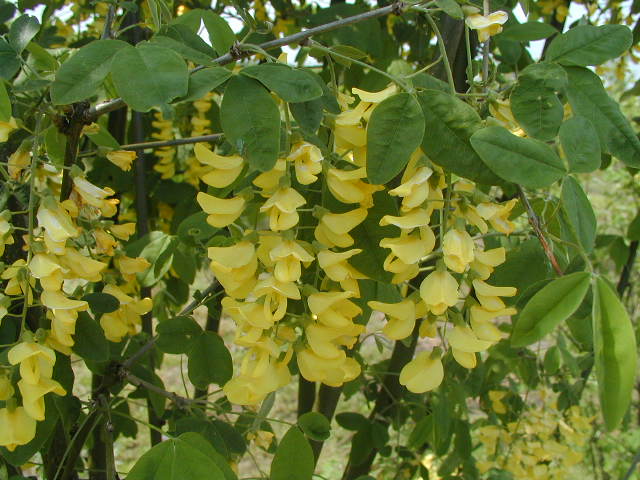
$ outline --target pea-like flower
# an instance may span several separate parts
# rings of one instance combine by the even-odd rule
[[[414,302],[408,299],[395,303],[385,303],[377,301],[369,301],[368,306],[375,310],[384,313],[388,319],[387,323],[383,328],[383,333],[392,340],[401,340],[409,336],[414,329],[416,317],[416,310]]]
[[[203,192],[198,192],[196,199],[201,208],[208,214],[207,223],[215,227],[220,228],[226,227],[234,222],[238,219],[244,210],[246,202],[244,198],[240,196],[224,199],[207,194]]]
[[[287,230],[297,225],[299,218],[297,208],[305,204],[306,200],[294,188],[288,187],[277,190],[260,208],[260,212],[267,212],[269,219],[269,226],[272,231],[278,231]]]
[[[321,243],[329,248],[337,246],[343,248],[347,248],[354,244],[354,239],[348,232],[364,221],[367,215],[367,210],[363,208],[359,208],[343,213],[327,213],[323,215],[314,231],[315,238]]]
[[[460,230],[456,228],[451,228],[445,235],[443,241],[443,255],[446,266],[451,270],[458,273],[463,273],[474,258],[474,250],[475,246],[473,240],[466,230]]]
[[[131,170],[132,163],[136,159],[137,155],[135,151],[119,150],[108,152],[106,156],[109,161],[120,168],[122,171],[127,171]]]
[[[35,437],[36,427],[36,420],[27,413],[24,407],[17,407],[12,410],[8,408],[0,408],[0,445],[6,447],[10,452],[14,451],[17,446],[27,444]]]
[[[399,379],[399,383],[404,386],[410,391],[414,393],[424,393],[435,389],[441,384],[444,377],[444,369],[439,354],[426,351],[419,353],[416,357],[402,368]]]
[[[213,168],[209,171],[201,176],[201,180],[208,185],[217,188],[223,188],[229,186],[238,178],[244,167],[244,161],[242,157],[237,155],[227,156],[222,156],[217,154],[201,143],[197,143],[194,148],[194,154],[199,162]]]
[[[497,11],[486,16],[475,14],[468,16],[465,20],[465,22],[470,29],[477,30],[478,38],[481,43],[489,39],[491,36],[496,35],[502,31],[502,26],[508,19],[508,14],[504,11]]]
[[[446,270],[436,270],[424,278],[420,286],[420,295],[429,311],[435,315],[442,315],[448,308],[453,306],[458,302],[459,298],[458,284],[454,277]]]

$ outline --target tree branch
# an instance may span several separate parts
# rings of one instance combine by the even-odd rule
[[[387,6],[341,19],[322,25],[305,30],[282,38],[269,41],[259,45],[259,48],[263,50],[269,50],[296,43],[302,43],[312,36],[328,32],[334,30],[356,23],[384,16],[393,13],[397,15],[401,14],[410,5],[400,1]],[[100,103],[89,109],[86,113],[85,118],[88,122],[92,122],[101,115],[119,109],[127,104],[121,98],[111,100]],[[251,51],[237,51],[237,45],[233,53],[228,53],[212,60],[212,62],[223,65],[230,63],[240,58],[248,57],[258,52]],[[200,66],[190,71],[193,73],[206,67]]]
[[[223,137],[222,133],[214,134],[169,140],[163,141],[145,142],[123,145],[119,148],[122,150],[143,150],[152,149],[169,146],[192,144],[202,142],[211,142],[216,141]]]
[[[519,196],[527,212],[529,222],[533,229],[547,257],[551,263],[554,269],[559,276],[563,276],[563,272],[559,265],[557,260],[542,231],[540,219],[539,218],[533,209],[522,187],[518,185]]]

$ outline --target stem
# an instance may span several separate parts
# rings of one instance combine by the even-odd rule
[[[316,386],[315,382],[308,381],[301,375],[299,375],[298,384],[298,399],[297,416],[299,417],[306,413],[312,411],[315,402],[316,390]]]
[[[452,94],[456,93],[455,87],[455,83],[453,77],[452,71],[445,45],[444,40],[439,29],[437,25],[433,19],[430,14],[423,10],[428,23],[436,35],[438,45],[447,77],[447,81],[449,85]]]
[[[341,58],[351,63],[357,64],[364,68],[366,68],[383,76],[395,83],[406,92],[411,92],[412,88],[408,84],[396,77],[367,63],[338,53],[314,41],[310,41],[308,45],[313,48],[324,52],[331,56]]]
[[[64,165],[62,183],[60,197],[60,201],[66,200],[71,193],[72,187],[72,181],[70,173],[70,169],[76,162],[78,151],[80,138],[85,121],[84,119],[89,105],[85,102],[71,104],[71,112],[66,116],[69,123],[68,129],[65,133],[67,137],[64,155]]]
[[[222,133],[215,134],[168,140],[164,141],[144,142],[123,145],[119,147],[122,150],[143,150],[152,149],[169,146],[192,144],[203,142],[215,142],[223,137]]]
[[[491,41],[489,36],[485,42],[483,48],[483,58],[482,81],[485,91],[488,87],[487,83],[488,79],[489,65],[490,43]],[[483,14],[486,18],[490,12],[490,0],[483,0]]]
[[[522,187],[518,185],[519,196],[526,209],[530,225],[531,225],[547,257],[551,263],[554,269],[559,276],[563,275],[562,269],[561,269],[555,256],[544,235],[541,227],[541,223],[539,218],[533,209]]]
[[[104,29],[102,34],[101,39],[110,39],[112,36],[112,25],[115,18],[115,5],[111,4],[108,9],[108,11],[105,20]]]
[[[296,33],[282,38],[269,41],[259,45],[262,50],[269,50],[296,43],[300,43],[315,35],[338,29],[351,24],[384,16],[391,13],[400,14],[408,7],[404,2],[400,1],[384,7],[341,19]],[[126,105],[120,97],[112,100],[101,103],[89,109],[86,113],[85,117],[87,121],[93,121],[101,115],[118,109]],[[238,55],[227,53],[211,61],[220,65],[231,63],[238,59]],[[240,57],[245,57],[250,56],[254,52],[241,52]],[[192,73],[203,68],[202,66],[192,70]]]
[[[164,397],[168,399],[181,408],[185,407],[189,404],[197,402],[195,400],[181,396],[175,393],[167,391],[130,373],[126,373],[124,377],[127,380],[132,384],[136,386],[146,388],[146,389]],[[157,430],[156,433],[160,434]]]
[[[332,387],[322,384],[319,389],[318,396],[318,412],[325,416],[329,422],[331,422],[337,406],[342,391],[342,387]],[[318,461],[325,441],[312,441],[311,444],[316,465]]]
[[[627,260],[624,266],[619,280],[617,286],[617,291],[620,298],[623,298],[625,293],[627,289],[630,285],[630,277],[637,254],[639,244],[638,240],[634,240],[630,242],[629,254]]]

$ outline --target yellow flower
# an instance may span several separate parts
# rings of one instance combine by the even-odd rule
[[[64,252],[64,243],[69,238],[75,237],[79,235],[79,230],[75,227],[71,218],[58,202],[43,202],[39,208],[37,214],[38,225],[45,230],[45,242],[49,247],[48,238],[54,244],[61,244],[63,254]]]
[[[415,305],[413,301],[406,299],[398,303],[385,303],[377,301],[369,301],[368,306],[375,310],[379,311],[385,314],[388,319],[387,323],[383,328],[383,333],[388,337],[394,340],[402,340],[410,335],[415,325],[416,315]]]
[[[109,230],[112,235],[121,240],[128,240],[130,236],[134,234],[136,229],[136,225],[134,222],[122,224],[109,226]]]
[[[294,282],[284,282],[278,281],[273,275],[266,273],[262,273],[253,291],[254,295],[263,301],[262,307],[264,311],[265,316],[272,318],[272,321],[277,321],[283,318],[286,313],[287,307],[287,299],[293,299],[298,300],[301,298],[299,289]]]
[[[63,268],[58,262],[58,258],[52,254],[37,253],[32,258],[29,264],[29,269],[32,276],[40,280],[43,290],[60,290],[63,282]]]
[[[7,142],[10,132],[18,128],[16,122],[15,118],[11,117],[8,122],[0,121],[0,143]]]
[[[84,203],[85,203],[100,210],[102,215],[106,217],[112,217],[117,211],[116,206],[120,201],[116,199],[107,199],[107,197],[114,195],[115,192],[111,189],[107,187],[102,189],[94,185],[82,177],[75,177],[73,180],[74,190],[80,197]]]
[[[9,280],[6,285],[4,291],[6,295],[12,296],[22,294],[28,294],[28,302],[31,303],[33,294],[31,288],[27,287],[27,291],[25,293],[25,281],[21,277],[23,273],[26,273],[26,261],[23,259],[18,259],[10,266],[5,268],[0,275],[1,280]],[[35,285],[35,279],[29,276],[29,286],[33,288]]]
[[[304,197],[291,187],[278,189],[260,208],[260,212],[267,212],[269,216],[269,223],[271,231],[279,231],[289,229],[297,225],[300,218],[296,209],[306,203]]]
[[[474,260],[470,265],[471,268],[481,280],[487,280],[495,268],[505,262],[506,254],[504,247],[499,247],[491,250],[483,250],[477,247],[474,253]]]
[[[286,173],[287,164],[285,159],[278,159],[273,169],[262,173],[255,178],[252,182],[253,184],[262,189],[261,195],[269,197],[279,188],[280,180]]]
[[[20,176],[22,171],[28,167],[30,163],[31,159],[31,152],[27,150],[19,149],[12,154],[10,156],[8,160],[8,171],[9,175],[12,179],[17,180]]]
[[[509,235],[515,228],[514,223],[509,220],[509,215],[516,204],[518,200],[516,199],[512,199],[504,204],[500,205],[488,203],[482,203],[477,206],[477,210],[481,217],[489,221],[494,229],[504,234]]]
[[[194,153],[198,161],[213,168],[214,169],[201,176],[201,180],[208,185],[217,188],[223,188],[229,186],[238,178],[244,167],[243,157],[236,155],[225,157],[217,154],[208,148],[202,143],[197,143],[194,148]]]
[[[101,229],[97,229],[93,231],[96,242],[96,249],[97,253],[103,254],[109,256],[113,256],[115,253],[114,248],[117,247],[118,243],[110,234]]]
[[[49,378],[41,378],[38,384],[32,384],[21,380],[17,383],[21,393],[24,408],[28,415],[38,421],[43,421],[45,418],[45,410],[44,395],[51,392],[61,396],[66,395],[66,392],[58,382]]]
[[[116,150],[114,151],[108,152],[106,156],[108,160],[117,166],[124,171],[130,171],[133,161],[136,159],[137,155],[135,151]]]
[[[198,192],[196,199],[203,210],[208,214],[207,223],[218,228],[226,227],[234,222],[238,219],[244,210],[245,206],[245,199],[240,196],[224,199],[219,198],[202,192]]]
[[[336,246],[343,248],[353,245],[354,239],[347,233],[358,225],[363,222],[367,215],[367,210],[363,208],[358,208],[341,214],[333,213],[327,213],[323,215],[314,231],[314,235],[317,240],[324,245],[330,248]]]
[[[443,251],[444,261],[447,267],[451,270],[458,273],[463,273],[474,258],[474,244],[473,240],[465,230],[460,230],[456,228],[451,228],[445,235],[443,241]]]
[[[8,360],[11,365],[20,364],[20,373],[21,377],[24,381],[32,384],[36,384],[40,382],[41,378],[51,378],[53,371],[53,366],[56,360],[55,352],[47,346],[33,342],[22,342],[11,348],[8,353]]]
[[[305,263],[305,267],[315,258],[307,252],[299,243],[293,240],[284,240],[270,251],[270,259],[275,262],[274,275],[279,282],[294,282],[299,280],[301,275],[301,263]]]
[[[141,257],[136,257],[134,258],[123,255],[115,258],[114,262],[118,270],[125,276],[130,275],[134,275],[142,272],[149,268],[151,264],[145,259]]]
[[[36,427],[36,420],[29,415],[23,407],[17,407],[12,410],[8,408],[0,408],[0,445],[5,447],[10,451],[14,451],[17,446],[27,444],[35,437]]]
[[[73,248],[67,248],[65,255],[61,258],[62,264],[71,272],[66,274],[65,273],[65,278],[79,278],[93,282],[101,281],[102,277],[101,272],[107,267],[107,263],[101,262],[88,257],[82,254]]]
[[[292,146],[292,151],[286,159],[294,162],[296,177],[299,183],[303,185],[308,185],[313,183],[317,180],[317,176],[322,170],[322,154],[319,148],[307,142],[300,142]]]
[[[448,308],[453,306],[457,303],[459,298],[458,285],[454,277],[447,270],[436,270],[427,276],[422,282],[420,286],[420,296],[431,313],[435,315],[442,315]]]
[[[434,172],[429,167],[419,167],[410,178],[399,186],[389,191],[389,195],[402,197],[402,202],[401,211],[408,212],[415,208],[420,206],[428,198],[429,192],[429,185],[428,180]]]
[[[357,336],[365,330],[363,325],[350,324],[343,327],[332,327],[315,322],[305,327],[305,333],[307,341],[311,349],[319,357],[328,359],[343,358],[345,352],[339,347],[343,346],[352,347]]]
[[[9,377],[1,374],[0,379],[0,401],[6,401],[14,395],[14,388]]]
[[[103,314],[100,320],[100,324],[104,331],[106,338],[113,342],[120,342],[124,336],[128,334],[132,335],[136,334],[141,322],[140,316],[150,312],[153,306],[151,298],[137,299],[125,294],[118,286],[107,284],[102,291],[117,298],[120,304],[119,308],[114,312]]]
[[[481,280],[473,280],[473,285],[476,295],[476,297],[482,306],[489,311],[499,311],[505,309],[505,303],[498,297],[512,297],[516,295],[517,289],[513,287],[498,287],[490,285]]]
[[[427,210],[416,208],[401,216],[395,216],[387,215],[383,216],[379,222],[380,226],[394,225],[403,230],[410,230],[417,227],[428,226],[430,220],[430,216]]]
[[[484,42],[492,36],[502,32],[502,25],[508,20],[508,16],[507,12],[501,11],[497,11],[486,16],[475,14],[468,16],[465,20],[465,22],[470,29],[477,30],[479,42]]]
[[[446,337],[451,347],[454,358],[459,364],[466,368],[474,368],[476,365],[476,358],[475,353],[485,350],[491,346],[493,342],[482,340],[479,339],[471,328],[466,326],[457,326],[447,331]]]
[[[297,361],[300,373],[306,380],[314,382],[321,382],[329,386],[338,387],[344,383],[352,380],[360,375],[361,369],[360,365],[354,358],[347,357],[343,350],[338,357],[330,359],[318,356],[312,349],[308,348],[297,352]]]
[[[444,374],[443,366],[439,354],[434,358],[432,352],[422,351],[415,358],[403,367],[400,374],[399,383],[404,386],[410,391],[414,393],[423,393],[433,390],[439,386],[443,380]]]
[[[341,170],[334,168],[329,168],[327,176],[327,184],[330,191],[336,199],[343,203],[360,203],[363,207],[367,208],[373,205],[373,201],[372,197],[373,193],[384,188],[382,185],[372,185],[364,182],[360,179],[366,178],[366,168],[361,168],[354,170]]]
[[[307,300],[309,308],[319,322],[331,327],[340,328],[345,327],[349,327],[353,324],[352,319],[363,312],[361,309],[347,298],[353,297],[353,292],[318,292],[310,295]]]
[[[507,412],[506,406],[502,403],[502,399],[509,393],[505,391],[499,391],[491,390],[487,393],[492,404],[492,408],[496,413],[501,414],[506,414]]]
[[[236,298],[245,298],[252,290],[256,283],[255,273],[258,265],[256,250],[254,245],[247,241],[243,241],[228,247],[209,247],[208,252],[208,256],[211,260],[210,268],[229,296]]]
[[[339,282],[343,290],[353,292],[355,296],[360,296],[360,292],[357,280],[368,278],[357,270],[346,261],[350,258],[362,252],[362,249],[353,249],[339,253],[324,249],[320,251],[317,256],[319,264],[329,278],[334,281]]]
[[[422,226],[417,232],[407,233],[403,230],[400,237],[392,238],[383,238],[380,242],[381,247],[391,249],[391,252],[385,261],[385,265],[392,262],[397,257],[405,264],[414,264],[418,262],[432,251],[435,245],[435,237],[431,229],[427,226]]]

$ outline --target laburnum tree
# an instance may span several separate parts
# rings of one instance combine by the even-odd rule
[[[0,1],[0,289],[0,479],[45,478],[49,480],[246,479],[522,479],[631,478],[640,460],[638,441],[621,434],[637,427],[635,277],[633,268],[640,237],[640,216],[614,234],[605,208],[586,193],[586,181],[607,178],[618,202],[637,207],[640,142],[631,122],[638,88],[627,84],[637,72],[640,10],[636,2],[411,0],[397,2],[273,0],[18,1]]]

